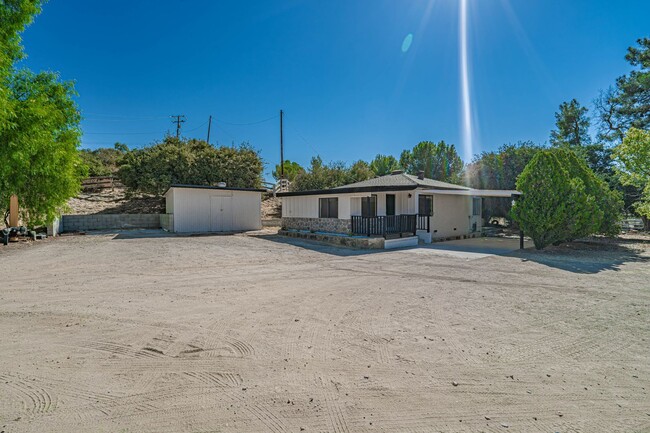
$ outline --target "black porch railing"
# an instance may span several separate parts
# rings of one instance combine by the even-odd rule
[[[423,230],[429,230],[429,218],[423,215],[410,214],[381,216],[370,217],[356,216],[351,216],[351,230],[354,235],[379,236],[387,237],[393,235],[403,236],[404,234],[415,235],[418,229]]]
[[[431,216],[429,215],[421,214],[417,214],[417,230],[425,230],[428,234],[430,231],[430,224]]]

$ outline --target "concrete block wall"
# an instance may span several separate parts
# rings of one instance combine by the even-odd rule
[[[161,227],[161,218],[160,214],[95,214],[93,215],[63,215],[61,219],[62,231],[67,232],[98,230],[123,229],[157,229]]]
[[[173,219],[174,215],[170,213],[171,214],[160,214],[160,224],[161,228],[167,231],[172,232],[174,231],[174,226]]]

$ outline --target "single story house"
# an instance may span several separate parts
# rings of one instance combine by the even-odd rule
[[[339,233],[370,236],[382,236],[386,239],[397,237],[416,236],[428,243],[435,239],[457,238],[480,233],[482,225],[481,205],[483,197],[517,197],[520,192],[509,190],[479,190],[426,178],[421,173],[417,176],[407,174],[401,171],[395,171],[391,174],[331,189],[278,193],[282,200],[282,227],[287,230]]]
[[[166,204],[166,213],[162,219],[163,228],[172,232],[187,233],[244,231],[261,229],[261,195],[264,189],[244,188],[237,188],[222,186],[206,186],[174,184],[165,192]]]

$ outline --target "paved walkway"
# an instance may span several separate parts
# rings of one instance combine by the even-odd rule
[[[513,252],[519,249],[519,238],[481,237],[469,239],[440,242],[430,244],[420,245],[417,250],[410,250],[428,254],[432,254],[451,256],[468,259],[478,259],[495,255],[505,255]],[[526,240],[524,246],[528,248],[533,246],[532,241]]]

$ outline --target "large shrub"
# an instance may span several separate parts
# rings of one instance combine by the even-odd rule
[[[246,144],[234,148],[228,147],[214,147],[202,140],[180,140],[173,137],[166,137],[162,142],[149,147],[128,152],[121,160],[118,175],[125,186],[136,192],[160,195],[172,184],[187,184],[213,186],[220,182],[226,182],[229,187],[260,188],[263,163],[257,151]]]
[[[605,182],[598,178],[574,152],[564,149],[540,150],[525,168],[517,181],[517,189],[524,194],[513,207],[512,216],[528,236],[532,238],[536,248],[541,249],[551,244],[556,244],[596,233],[612,234],[616,231],[622,205],[620,197],[617,193],[611,191]]]
[[[119,143],[115,143],[114,148],[99,148],[94,150],[84,149],[80,150],[80,156],[83,162],[88,168],[88,176],[106,176],[115,174],[117,170],[122,157],[128,152],[128,148],[125,144]]]

